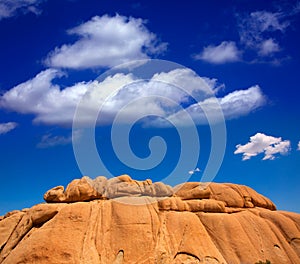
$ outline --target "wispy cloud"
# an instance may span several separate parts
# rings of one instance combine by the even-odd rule
[[[236,146],[236,150],[235,150],[234,154],[243,154],[243,160],[248,160],[257,155],[263,153],[264,155],[263,160],[271,160],[275,159],[275,154],[279,154],[283,155],[289,153],[291,144],[289,140],[284,140],[283,141],[281,137],[276,138],[276,137],[266,135],[262,133],[258,133],[255,135],[250,137],[250,141],[247,144],[243,145],[240,144]]]
[[[166,49],[166,43],[159,42],[157,36],[149,31],[145,26],[145,22],[141,19],[117,15],[113,17],[105,15],[100,17],[96,16],[90,20],[67,31],[71,35],[78,36],[78,40],[72,44],[65,44],[60,47],[57,47],[50,53],[45,61],[46,65],[53,67],[80,69],[95,67],[112,67],[129,61],[149,58],[149,54],[156,54],[160,53]]]
[[[58,146],[62,146],[70,144],[74,140],[78,140],[79,136],[80,138],[80,133],[79,131],[75,131],[74,133],[73,131],[73,137],[72,135],[66,136],[54,135],[50,134],[52,133],[44,135],[41,140],[37,145],[38,148],[48,148]]]
[[[47,148],[56,146],[61,145],[66,145],[71,143],[72,141],[72,137],[56,136],[50,135],[52,134],[46,134],[48,135],[44,135],[41,140],[37,145],[38,148]]]
[[[298,146],[297,150],[300,151],[300,141],[298,142]]]
[[[13,122],[9,122],[5,123],[0,123],[0,135],[5,134],[14,129],[17,127],[17,123]]]
[[[238,16],[239,20],[238,27],[239,27],[240,43],[245,46],[246,49],[255,50],[262,60],[256,60],[257,62],[266,60],[270,62],[275,62],[276,64],[280,60],[280,55],[276,54],[285,49],[280,42],[285,33],[291,26],[293,22],[293,17],[300,12],[300,7],[299,1],[297,4],[288,10],[279,10],[276,12],[272,12],[264,10],[252,12],[249,15],[241,14]],[[272,59],[275,55],[279,58]]]
[[[201,60],[206,61],[213,64],[221,64],[231,62],[235,62],[240,60],[241,54],[236,45],[235,42],[229,41],[223,41],[220,45],[216,46],[214,45],[210,45],[206,47],[204,47],[203,51],[199,54],[198,54],[193,57],[197,60]]]
[[[39,6],[44,0],[0,0],[0,20],[6,18],[12,17],[20,13],[30,13],[39,14],[41,11],[39,7]]]
[[[281,50],[279,44],[275,39],[275,34],[272,34],[275,32],[283,34],[290,23],[286,18],[285,14],[280,12],[275,12],[275,13],[264,11],[258,11],[250,13],[247,17],[240,18],[239,27],[240,40],[242,44],[251,49],[257,50],[258,54],[262,56],[269,56]]]
[[[220,87],[215,79],[200,77],[190,70],[184,69],[176,69],[169,72],[156,73],[149,81],[141,80],[131,74],[116,74],[101,81],[80,82],[63,89],[52,81],[64,74],[59,70],[49,69],[40,73],[32,79],[20,84],[3,94],[0,98],[0,107],[24,114],[35,114],[34,122],[67,126],[71,126],[78,103],[82,100],[82,114],[77,121],[84,123],[92,121],[91,113],[98,113],[99,108],[102,104],[102,112],[97,121],[99,125],[110,123],[119,110],[126,106],[126,110],[122,110],[124,115],[123,122],[130,122],[138,116],[145,116],[154,115],[181,123],[185,120],[182,116],[182,107],[200,124],[207,124],[206,114],[203,110],[209,113],[217,121],[220,106],[223,111],[225,118],[230,119],[246,115],[265,104],[265,97],[258,86],[253,86],[248,89],[235,91],[217,99],[213,99]],[[188,91],[192,98],[180,89],[174,89],[174,87],[181,87]],[[134,104],[128,103],[137,98],[143,98]],[[163,125],[159,121],[150,123],[154,125]]]

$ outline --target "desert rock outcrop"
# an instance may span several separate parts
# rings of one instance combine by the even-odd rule
[[[0,218],[0,263],[6,264],[31,263],[58,263],[106,264],[135,263],[140,264],[153,263],[169,264],[178,263],[198,263],[251,264],[268,259],[273,264],[300,264],[300,215],[296,213],[277,211],[275,205],[267,198],[259,194],[249,187],[233,184],[202,183],[190,182],[173,187],[160,183],[154,183],[150,180],[142,181],[132,180],[127,174],[122,176],[110,179],[101,176],[93,180],[87,177],[72,181],[66,188],[59,186],[46,192],[44,198],[47,203],[36,205],[29,209],[11,212]]]

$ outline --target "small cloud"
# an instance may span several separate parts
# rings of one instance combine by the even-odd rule
[[[264,155],[263,160],[271,160],[275,159],[275,155],[277,154],[281,154],[282,155],[287,154],[290,150],[290,145],[291,145],[289,140],[284,140],[283,141],[281,137],[276,138],[276,137],[266,135],[262,133],[258,133],[255,135],[250,137],[250,142],[244,145],[240,145],[242,144],[237,145],[234,154],[243,154],[243,160],[248,160],[257,155],[263,153]]]
[[[300,141],[298,142],[298,146],[297,150],[300,151]]]
[[[0,3],[0,20],[6,18],[12,17],[15,16],[20,13],[26,14],[27,13],[33,13],[37,15],[41,13],[39,6],[44,0],[1,0]]]
[[[17,123],[13,122],[9,122],[5,123],[0,123],[0,135],[5,134],[14,129],[17,127]]]
[[[75,131],[74,133],[73,131],[73,136],[71,135],[66,137],[64,136],[54,136],[51,134],[47,134],[43,136],[41,140],[37,145],[38,148],[47,148],[51,147],[67,145],[71,143],[72,143],[73,140],[77,140],[80,136],[80,132],[79,131]]]
[[[191,175],[192,175],[197,172],[198,172],[202,171],[198,168],[197,168],[193,170],[188,171],[190,172],[187,172]]]
[[[271,39],[264,40],[261,44],[258,53],[262,56],[269,56],[269,55],[280,51],[280,47],[279,47],[278,43],[275,42],[274,39],[270,38]]]
[[[80,37],[77,41],[71,44],[65,44],[60,47],[56,47],[48,56],[44,63],[48,66],[53,67],[63,68],[82,69],[94,67],[111,67],[134,60],[147,59],[152,54],[158,54],[162,52],[166,49],[167,44],[159,41],[155,34],[151,32],[145,27],[145,23],[142,19],[117,15],[113,17],[106,15],[100,16],[96,16],[88,21],[83,23],[76,27],[68,30],[68,34]]]
[[[231,62],[235,62],[240,60],[240,57],[241,53],[236,46],[235,42],[229,41],[224,41],[219,45],[218,46],[210,45],[208,46],[203,49],[202,53],[196,55],[193,57],[197,60],[201,60],[214,64],[221,64]]]

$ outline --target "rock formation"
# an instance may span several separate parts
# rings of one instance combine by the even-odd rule
[[[21,211],[13,211],[0,218],[0,264],[43,263],[114,264],[129,263],[146,264],[155,263],[168,264],[195,263],[253,264],[257,262],[269,260],[272,264],[300,264],[300,214],[278,211],[272,202],[249,187],[233,184],[202,183],[192,182],[184,183],[173,188],[162,183],[154,183],[150,180],[142,181],[132,180],[127,174],[111,179],[100,177],[93,180],[87,177],[72,181],[66,188],[59,186],[47,191],[44,196],[46,202]]]

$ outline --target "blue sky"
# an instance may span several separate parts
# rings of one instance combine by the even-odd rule
[[[150,1],[42,0],[0,0],[0,142],[0,172],[1,178],[0,213],[31,206],[42,201],[43,192],[55,186],[65,185],[73,179],[87,174],[92,177],[99,175],[111,176],[126,173],[137,179],[149,178],[172,183],[187,181],[212,180],[216,182],[230,182],[247,185],[272,199],[279,209],[300,212],[299,200],[300,182],[300,144],[299,72],[300,66],[300,1]],[[100,158],[96,158],[92,150],[96,151]],[[124,63],[123,67],[113,68]]]

